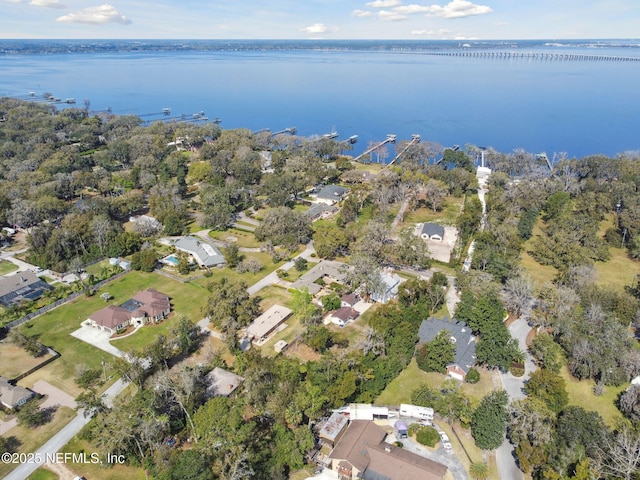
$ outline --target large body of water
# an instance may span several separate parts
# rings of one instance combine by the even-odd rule
[[[90,109],[97,111],[109,108],[116,114],[134,113],[147,120],[159,117],[149,115],[170,107],[173,116],[203,111],[210,118],[220,117],[222,128],[269,129],[273,131],[296,126],[300,135],[325,134],[335,128],[342,140],[358,134],[354,153],[361,153],[369,143],[383,140],[387,134],[396,134],[400,141],[418,133],[424,141],[433,141],[446,146],[471,143],[507,152],[520,147],[530,152],[567,152],[572,158],[601,153],[609,155],[640,148],[640,41],[574,41],[561,43],[545,41],[481,42],[436,42],[320,41],[314,42],[238,41],[32,41],[0,40],[0,95],[26,98],[31,91],[39,98],[45,91],[63,99],[74,96],[81,107],[84,99],[90,99]]]

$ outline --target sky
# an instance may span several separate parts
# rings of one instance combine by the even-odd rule
[[[11,39],[31,38],[180,39],[455,39],[619,39],[640,37],[640,0],[318,0],[0,0],[0,38]]]

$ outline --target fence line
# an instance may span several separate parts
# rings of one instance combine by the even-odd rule
[[[22,379],[47,365],[57,359],[61,354],[49,347],[46,347],[48,351],[52,356],[45,361],[37,365],[26,372],[23,373],[11,380],[11,382],[15,383]]]
[[[69,302],[84,294],[83,292],[75,292],[62,299],[56,301],[22,317],[6,324],[4,327],[7,331],[26,322],[55,308],[61,305]],[[92,289],[97,289],[108,283],[117,279],[127,274],[130,270],[125,270],[107,279],[105,279],[91,286]]]

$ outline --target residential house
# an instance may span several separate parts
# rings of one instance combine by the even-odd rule
[[[352,420],[343,434],[329,455],[331,463],[331,469],[337,473],[340,480],[381,480],[444,480],[448,470],[446,466],[398,447],[385,443],[386,432],[383,428],[370,421],[364,420]]]
[[[328,204],[329,205],[333,205],[337,203],[343,199],[349,191],[348,188],[336,185],[329,185],[322,187],[310,195],[315,202]]]
[[[110,305],[90,315],[88,319],[90,325],[112,334],[131,325],[141,325],[152,322],[158,322],[165,318],[170,312],[170,301],[168,296],[154,289],[150,288],[139,292],[132,298],[120,305]]]
[[[254,320],[246,329],[247,336],[255,341],[263,341],[283,322],[293,313],[292,310],[286,307],[276,304],[271,307],[261,315]]]
[[[36,394],[30,390],[20,386],[11,384],[7,378],[0,376],[0,404],[7,409],[15,409],[23,405]]]
[[[219,267],[223,266],[226,262],[225,258],[218,248],[194,236],[185,236],[173,240],[172,245],[177,249],[190,255],[197,264],[202,268]]]
[[[331,322],[343,328],[349,321],[355,320],[359,316],[359,312],[354,309],[350,307],[342,307],[338,309],[329,313],[326,318]]]
[[[354,293],[350,293],[350,294],[343,295],[341,298],[341,307],[350,307],[352,308],[357,304],[360,299],[358,295]]]
[[[376,302],[386,304],[391,300],[397,298],[399,285],[404,281],[399,275],[391,272],[383,272],[381,275],[381,290],[372,292],[371,295],[371,299]]]
[[[244,381],[244,377],[235,374],[219,367],[216,367],[204,377],[207,387],[204,395],[208,398],[212,398],[218,396],[230,396]]]
[[[450,334],[451,341],[455,344],[456,349],[454,362],[447,366],[447,373],[453,378],[460,380],[464,380],[468,372],[475,364],[475,352],[476,342],[471,330],[467,325],[454,319],[450,321],[443,319],[429,318],[421,323],[418,334],[420,343],[425,343],[434,339],[440,331],[445,330]]]
[[[309,208],[305,213],[305,214],[312,222],[321,218],[327,218],[338,210],[334,205],[330,205],[326,203],[316,203]]]
[[[5,307],[9,307],[13,305],[17,305],[22,301],[30,301],[35,300],[41,297],[45,291],[52,290],[52,287],[30,271],[22,271],[9,276],[4,276],[0,277],[0,304]]]
[[[420,235],[422,239],[441,242],[444,238],[445,230],[443,226],[433,223],[424,223],[420,231]]]
[[[313,267],[299,279],[292,283],[291,288],[299,290],[306,288],[313,295],[317,294],[322,289],[322,285],[316,282],[322,278],[325,284],[329,284],[334,282],[343,284],[346,280],[346,273],[348,266],[343,263],[335,261],[323,260]]]

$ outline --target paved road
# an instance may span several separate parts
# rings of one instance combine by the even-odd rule
[[[518,341],[520,349],[525,352],[525,374],[521,377],[514,377],[510,372],[501,373],[502,384],[509,395],[511,401],[525,398],[524,387],[525,382],[536,367],[531,356],[528,352],[526,342],[527,336],[531,329],[526,320],[520,317],[509,326],[509,330],[512,336]],[[517,465],[514,449],[510,442],[506,439],[496,452],[496,460],[501,479],[508,480],[519,480],[525,478]]]
[[[90,416],[85,417],[82,409],[73,420],[72,420],[38,450],[36,451],[33,459],[35,463],[25,463],[20,465],[4,478],[4,480],[23,480],[27,478],[39,467],[44,464],[79,432],[90,420]],[[105,391],[105,403],[109,406],[113,406],[113,399],[123,391],[127,384],[120,379]]]
[[[263,288],[275,284],[280,280],[275,270],[261,279],[247,289],[249,295],[253,295]],[[308,260],[311,258],[311,254],[316,253],[310,241],[306,246],[305,250],[288,262],[287,262],[279,268],[283,270],[288,270],[294,267],[295,261],[299,256]]]

